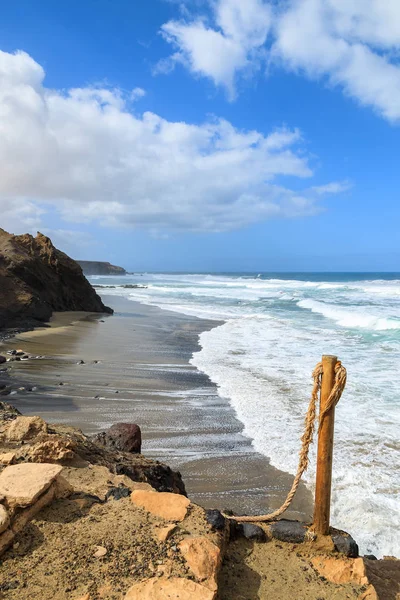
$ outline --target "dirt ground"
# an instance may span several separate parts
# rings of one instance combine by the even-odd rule
[[[190,506],[188,515],[166,542],[159,542],[157,532],[166,522],[135,506],[128,497],[117,500],[111,499],[99,504],[96,492],[102,500],[105,482],[102,476],[106,469],[96,466],[90,475],[87,469],[70,469],[65,472],[75,484],[86,479],[91,489],[67,499],[58,500],[38,514],[17,537],[12,547],[0,558],[0,600],[76,600],[89,593],[91,600],[120,600],[131,586],[139,581],[165,572],[170,575],[190,578],[191,574],[176,545],[187,535],[203,535],[211,531],[204,517],[204,511],[195,505]],[[103,556],[95,556],[100,547]]]
[[[240,539],[230,544],[226,554],[220,577],[220,591],[219,600],[356,600],[365,589],[359,586],[347,585],[337,585],[330,583],[318,575],[311,565],[306,554],[302,553],[301,546],[293,544],[281,543],[274,540],[263,544],[250,542]]]

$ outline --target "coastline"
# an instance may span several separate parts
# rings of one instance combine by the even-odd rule
[[[243,425],[238,421],[228,399],[219,397],[216,387],[208,377],[188,363],[194,352],[199,349],[199,333],[217,327],[221,322],[191,317],[111,296],[104,296],[104,300],[116,310],[113,318],[85,313],[61,313],[54,316],[49,327],[22,334],[4,343],[5,350],[18,345],[31,354],[45,355],[45,359],[12,363],[11,378],[18,387],[34,386],[34,391],[19,390],[3,399],[12,403],[24,414],[38,414],[48,421],[73,425],[81,428],[86,433],[95,433],[119,421],[137,422],[143,433],[143,454],[158,459],[181,471],[190,497],[205,507],[227,508],[250,514],[268,511],[279,506],[292,482],[292,476],[272,467],[267,458],[254,451],[250,439],[242,435]],[[308,519],[311,513],[312,500],[310,491],[302,484],[291,510],[286,513],[289,518]]]

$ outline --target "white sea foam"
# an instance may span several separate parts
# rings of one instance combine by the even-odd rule
[[[400,421],[399,378],[400,350],[400,280],[371,279],[367,281],[348,277],[306,280],[212,275],[164,275],[148,274],[143,277],[123,279],[123,283],[145,283],[148,289],[106,288],[106,294],[122,295],[129,299],[191,315],[225,321],[223,324],[200,335],[201,350],[193,355],[192,363],[207,374],[217,384],[220,395],[229,398],[256,450],[266,455],[276,467],[295,474],[303,420],[311,389],[311,371],[323,353],[337,354],[348,369],[348,384],[337,410],[334,468],[332,521],[334,525],[350,530],[366,553],[400,555],[400,495],[399,482],[400,448],[399,437]],[[116,279],[97,278],[96,283],[115,284]],[[311,468],[306,480],[312,488],[314,476]],[[315,449],[310,463],[315,463]]]

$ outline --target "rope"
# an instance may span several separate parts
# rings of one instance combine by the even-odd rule
[[[226,518],[234,520],[238,522],[264,522],[274,520],[285,512],[290,505],[297,491],[303,473],[307,470],[309,462],[309,448],[313,440],[318,402],[318,395],[321,388],[323,370],[322,361],[316,365],[312,375],[314,381],[310,401],[306,415],[305,420],[304,432],[301,438],[302,443],[299,458],[298,469],[291,488],[285,501],[280,508],[269,514],[258,516],[232,516],[224,514]],[[319,415],[319,431],[326,414],[337,405],[345,387],[347,378],[347,372],[339,360],[335,366],[335,382],[324,409]]]

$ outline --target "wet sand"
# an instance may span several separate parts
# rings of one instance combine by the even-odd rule
[[[80,313],[59,313],[51,320],[51,327],[21,334],[0,346],[2,352],[12,348],[21,348],[30,354],[45,355],[44,359],[8,363],[13,393],[3,399],[14,405],[24,414],[38,414],[50,422],[64,423],[79,427],[87,434],[95,433],[121,421],[138,423],[143,430],[143,454],[163,461],[181,471],[190,497],[205,507],[230,508],[238,512],[252,514],[273,510],[281,504],[292,482],[293,477],[272,467],[267,458],[254,451],[250,439],[242,434],[243,429],[227,399],[219,397],[216,387],[207,376],[188,363],[193,352],[199,350],[198,334],[216,326],[218,322],[190,317],[114,297],[103,296],[104,302],[115,309],[113,317]],[[302,485],[287,516],[292,518],[310,519],[312,507],[311,493]],[[16,390],[22,387],[34,390]]]

